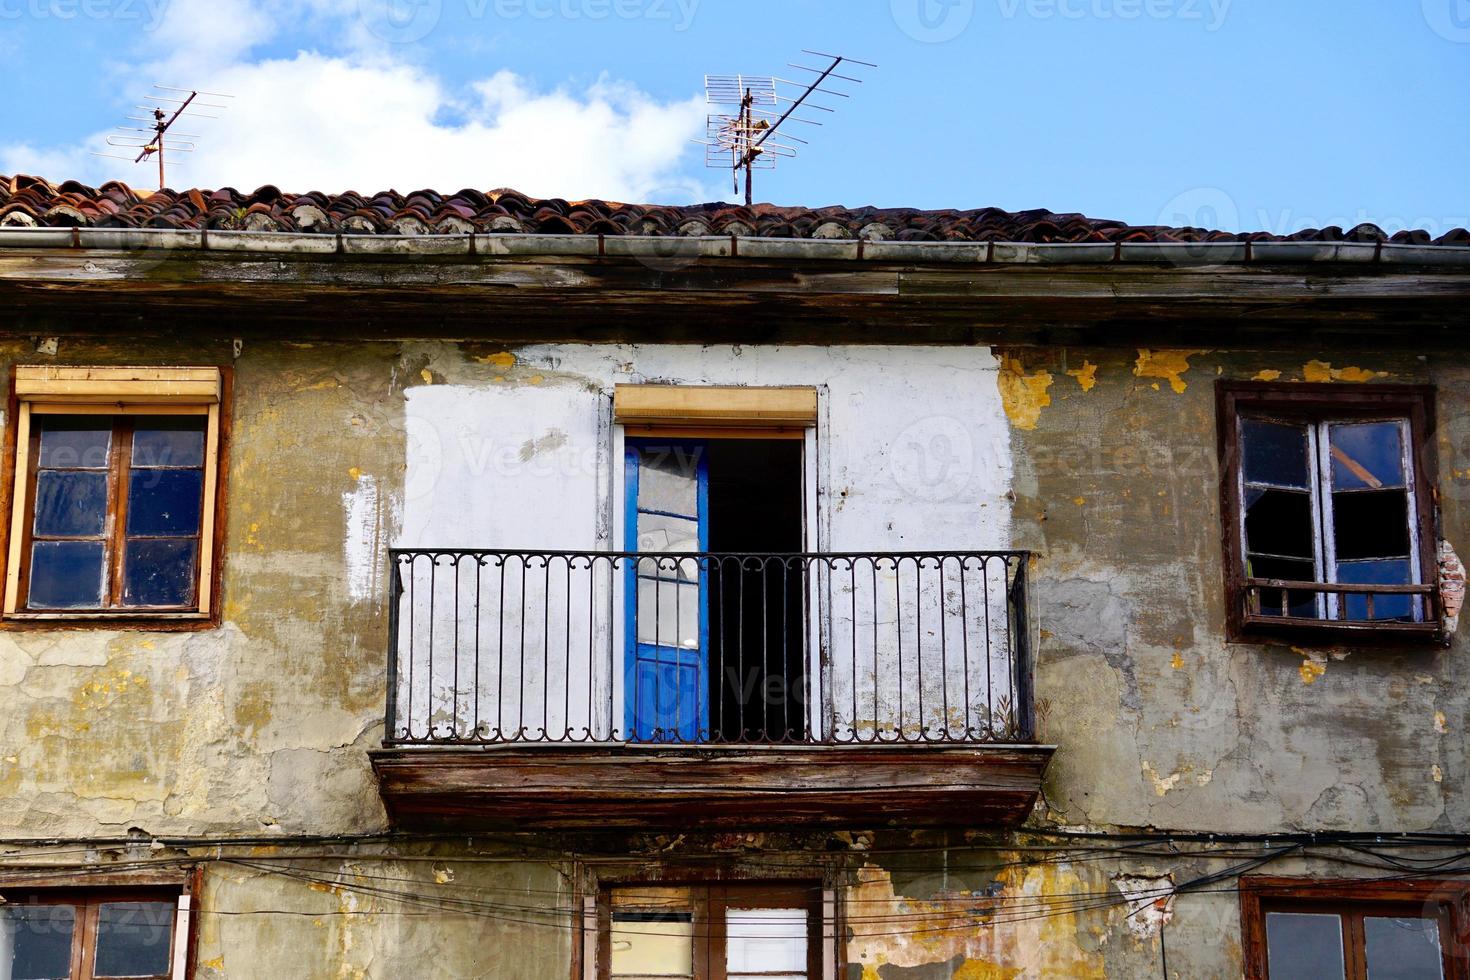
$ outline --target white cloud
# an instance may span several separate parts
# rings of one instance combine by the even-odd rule
[[[699,98],[661,103],[629,83],[603,77],[588,86],[544,89],[506,70],[453,89],[431,71],[407,61],[364,28],[351,0],[173,0],[149,44],[167,57],[144,58],[126,70],[118,83],[141,94],[159,77],[234,95],[218,120],[182,119],[179,129],[200,134],[198,146],[170,176],[170,185],[251,188],[268,183],[290,190],[358,191],[514,187],[530,195],[680,202],[704,197],[703,187],[685,172],[696,156],[688,140],[701,134],[705,110]],[[0,144],[0,172],[40,173],[55,180],[73,176],[93,183],[115,177],[145,188],[153,175],[146,167],[88,155],[102,146],[104,134],[93,134],[68,145]],[[292,56],[253,60],[252,51],[290,28],[290,35],[337,36],[342,51],[302,50]],[[206,9],[211,31],[195,30]]]

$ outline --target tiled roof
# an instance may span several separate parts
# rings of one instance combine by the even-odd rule
[[[440,192],[318,193],[288,194],[268,185],[246,193],[235,189],[139,191],[113,180],[95,189],[72,180],[58,185],[37,177],[0,175],[0,226],[211,229],[367,234],[539,233],[543,234],[684,236],[709,235],[774,238],[1053,243],[1251,241],[1389,241],[1402,244],[1470,245],[1470,232],[1460,228],[1436,238],[1424,231],[1401,231],[1390,236],[1374,225],[1307,229],[1287,235],[1221,232],[1197,228],[1141,226],[1043,210],[1011,212],[995,208],[967,210],[922,210],[902,208],[786,207],[764,204],[747,207],[724,203],[668,206],[531,198],[512,190]]]

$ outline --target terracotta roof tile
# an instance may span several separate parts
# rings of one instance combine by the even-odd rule
[[[991,207],[968,210],[826,206],[814,209],[763,204],[747,207],[725,203],[678,206],[643,205],[594,200],[533,199],[509,188],[483,191],[467,187],[449,195],[427,188],[404,194],[389,190],[365,196],[356,192],[291,194],[269,184],[247,192],[235,188],[139,191],[113,180],[95,188],[70,180],[57,185],[33,175],[0,176],[0,226],[75,226],[406,234],[523,233],[590,235],[729,235],[776,238],[864,238],[869,240],[1058,243],[1303,241],[1470,245],[1470,232],[1461,227],[1435,238],[1423,230],[1405,230],[1390,236],[1375,225],[1303,229],[1283,236],[1264,232],[1233,233],[1197,228],[1142,226],[1042,210],[1011,212]]]

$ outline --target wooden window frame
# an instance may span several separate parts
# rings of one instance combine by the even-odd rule
[[[1406,918],[1435,919],[1439,926],[1445,980],[1470,980],[1470,880],[1445,880],[1369,881],[1337,878],[1323,879],[1264,876],[1247,876],[1240,879],[1239,889],[1244,980],[1269,980],[1266,913],[1274,912],[1330,913],[1343,917],[1344,964],[1348,980],[1361,980],[1367,976],[1361,919],[1370,915],[1395,914]]]
[[[5,884],[0,892],[6,899],[5,907],[68,905],[76,907],[70,970],[71,980],[91,980],[94,976],[98,917],[101,905],[123,902],[165,902],[173,905],[168,980],[189,980],[193,975],[193,964],[197,934],[197,895],[200,875],[196,870],[181,882],[174,876],[166,876],[168,881],[128,883],[127,876],[119,876],[117,884],[82,886],[42,881],[26,885]]]
[[[9,519],[4,522],[6,541],[0,552],[4,593],[0,613],[0,629],[142,629],[158,631],[211,630],[219,625],[225,518],[225,481],[233,373],[228,367],[56,367],[12,366],[3,471],[0,475],[0,500]],[[36,457],[32,419],[38,415],[164,416],[193,415],[204,416],[206,439],[195,602],[191,607],[85,610],[27,610],[24,606],[29,568],[27,553],[34,494]],[[109,460],[109,473],[119,464]]]
[[[596,980],[611,980],[612,895],[615,891],[642,888],[688,888],[693,899],[693,925],[695,937],[705,936],[706,943],[695,943],[694,980],[727,980],[726,959],[725,912],[729,909],[805,909],[807,913],[807,975],[825,980],[835,975],[835,964],[825,952],[835,939],[835,930],[824,925],[827,916],[832,914],[832,901],[820,882],[803,880],[722,880],[709,878],[690,880],[636,880],[599,883],[595,913],[596,921],[595,966],[585,975]]]
[[[1438,591],[1437,456],[1432,436],[1435,431],[1434,387],[1419,385],[1359,385],[1222,381],[1217,384],[1217,418],[1227,639],[1236,643],[1285,638],[1294,642],[1442,645],[1445,640]],[[1424,602],[1423,622],[1354,621],[1251,615],[1246,608],[1247,592],[1243,538],[1244,528],[1239,492],[1241,465],[1239,419],[1256,414],[1276,415],[1309,423],[1394,416],[1409,419],[1409,456],[1413,467],[1411,535],[1418,543],[1418,586],[1411,586]]]

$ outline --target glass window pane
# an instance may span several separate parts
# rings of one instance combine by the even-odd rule
[[[1245,526],[1248,551],[1310,559],[1314,556],[1313,520],[1310,494],[1303,492],[1247,488],[1245,492]]]
[[[108,507],[108,479],[105,471],[43,471],[38,472],[33,530],[37,536],[98,536],[104,531]]]
[[[190,535],[198,532],[200,525],[203,473],[199,470],[159,470],[135,469],[130,471],[127,510],[127,534],[132,535]]]
[[[106,469],[108,462],[113,423],[112,416],[83,416],[75,417],[34,415],[40,434],[40,447],[38,465],[42,468],[61,467]]]
[[[104,546],[100,541],[36,541],[32,547],[28,606],[33,609],[97,608],[102,605]]]
[[[1357,423],[1331,425],[1330,442],[1333,487],[1337,489],[1374,489],[1405,486],[1403,459],[1402,426],[1400,422]]]
[[[165,902],[121,902],[101,904],[98,913],[95,977],[149,977],[163,975],[169,973],[174,904]]]
[[[1365,491],[1333,494],[1333,515],[1336,556],[1339,560],[1398,557],[1406,557],[1410,554],[1407,493],[1403,490]]]
[[[1247,559],[1247,573],[1249,577],[1295,582],[1311,582],[1315,577],[1313,563],[1249,555]],[[1287,593],[1287,616],[1315,618],[1320,615],[1317,603],[1317,592],[1310,590],[1292,590]],[[1263,588],[1260,592],[1260,607],[1257,611],[1263,615],[1282,615],[1282,590]]]
[[[1342,980],[1345,975],[1340,917],[1334,914],[1272,913],[1266,915],[1267,930],[1268,970],[1271,980]]]
[[[698,463],[703,447],[673,447],[649,446],[640,450],[638,498],[636,505],[640,508],[696,517],[698,508]]]
[[[729,909],[726,914],[727,950],[727,973],[731,978],[755,975],[806,978],[808,915],[804,909]]]
[[[1411,580],[1411,567],[1408,559],[1396,560],[1344,562],[1337,565],[1337,581],[1347,584],[1409,584]],[[1394,619],[1413,620],[1413,610],[1420,600],[1408,595],[1373,595],[1373,620],[1390,620]],[[1345,595],[1340,600],[1344,605],[1344,618],[1351,620],[1369,620],[1367,596],[1361,595]]]
[[[13,980],[65,980],[71,976],[71,962],[76,911],[68,905],[0,907],[0,955],[0,975]]]
[[[678,646],[688,649],[699,649],[700,631],[701,590],[697,583],[677,583],[669,581],[657,581],[639,576],[637,598],[637,626],[638,642],[669,647]]]
[[[205,444],[204,417],[140,418],[136,419],[132,447],[132,467],[198,467],[203,465]]]
[[[1364,917],[1368,980],[1442,980],[1443,964],[1438,924],[1432,919],[1410,918]]]
[[[1309,473],[1307,431],[1306,426],[1246,419],[1242,423],[1241,434],[1244,475],[1246,481],[1304,488],[1308,486]]]
[[[610,970],[613,977],[628,980],[647,977],[688,978],[693,977],[693,952],[694,928],[691,913],[628,913],[615,911],[612,916],[610,935],[611,945]]]
[[[650,553],[681,552],[687,553],[699,551],[698,522],[692,519],[642,513],[638,513],[636,551]],[[653,573],[651,568],[640,568],[640,572]]]
[[[193,602],[197,542],[193,539],[137,539],[126,542],[123,603],[130,606],[183,606]]]

